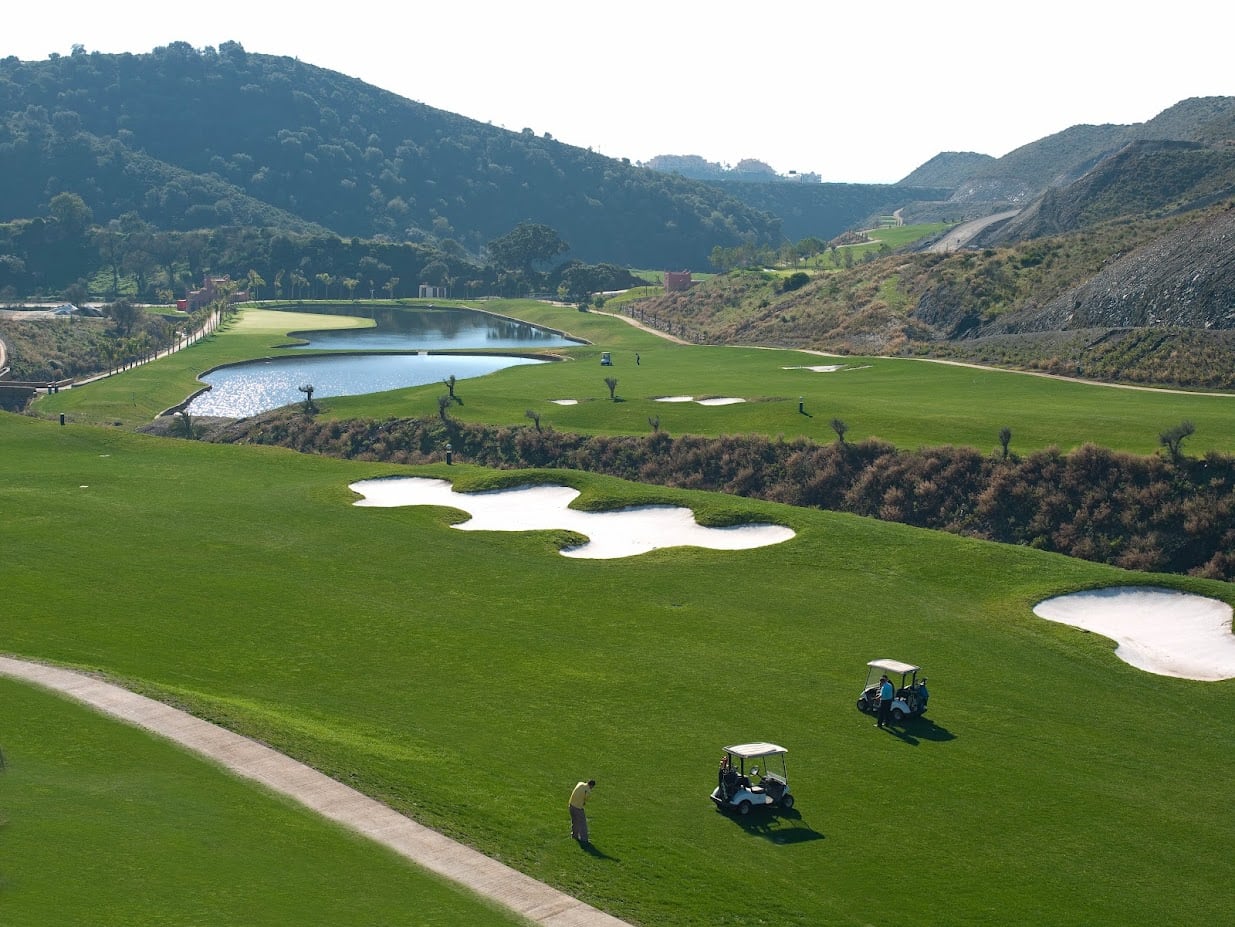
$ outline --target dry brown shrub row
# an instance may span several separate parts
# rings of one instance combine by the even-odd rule
[[[1066,455],[1055,448],[1005,459],[962,447],[945,446],[906,451],[880,441],[821,445],[805,440],[769,439],[761,436],[673,437],[662,432],[641,436],[587,436],[525,426],[494,427],[417,419],[322,421],[291,412],[278,412],[239,424],[215,435],[214,440],[281,445],[309,453],[411,464],[442,461],[445,442],[451,442],[457,460],[498,468],[571,468],[661,485],[723,492],[795,505],[841,511],[1000,542],[1019,544],[1137,570],[1183,573],[1227,580],[1235,579],[1235,458],[1218,454],[1172,462],[1160,456],[1139,456],[1088,445]]]

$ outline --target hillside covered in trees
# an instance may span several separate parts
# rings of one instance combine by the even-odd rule
[[[781,231],[774,217],[743,204],[720,188],[630,165],[526,131],[513,132],[435,109],[298,60],[250,53],[234,41],[201,51],[179,41],[142,55],[75,52],[37,62],[0,59],[0,222],[47,216],[51,199],[62,192],[79,195],[100,225],[131,214],[154,228],[183,232],[237,226],[425,243],[479,257],[486,243],[525,221],[548,225],[570,244],[572,258],[640,266],[703,266],[712,247],[748,240],[776,241]]]

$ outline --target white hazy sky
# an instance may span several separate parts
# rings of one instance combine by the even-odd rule
[[[818,172],[826,182],[895,182],[941,151],[974,151],[996,156],[1077,124],[1139,124],[1189,96],[1235,95],[1235,73],[1229,65],[1235,10],[1213,0],[1177,0],[1165,6],[1078,0],[1013,4],[960,0],[866,3],[787,0],[767,6],[723,0],[629,0],[606,4],[564,0],[459,0],[282,4],[217,0],[204,4],[60,0],[25,4],[6,20],[0,55],[35,61],[82,44],[87,51],[140,53],[180,40],[199,48],[236,40],[250,52],[283,55],[350,75],[425,104],[516,131],[526,128],[609,156],[644,161],[658,154],[694,154],[729,165],[750,156],[780,171]]]

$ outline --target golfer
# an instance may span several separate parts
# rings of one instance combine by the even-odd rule
[[[890,714],[894,697],[894,687],[885,674],[880,679],[880,698],[878,709],[876,726],[882,729],[886,724],[890,724]]]
[[[569,800],[569,808],[571,820],[571,837],[583,844],[589,844],[589,833],[585,805],[597,781],[593,779],[585,782],[581,781],[574,787]]]

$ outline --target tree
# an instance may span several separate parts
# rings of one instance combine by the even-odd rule
[[[448,411],[453,401],[451,395],[440,395],[437,400],[439,417],[443,423],[448,421]]]
[[[112,322],[119,337],[127,337],[131,334],[141,314],[141,310],[136,307],[132,301],[126,298],[121,298],[106,306],[104,310],[105,314]]]
[[[615,392],[618,382],[617,378],[611,376],[605,378],[604,381],[609,390],[611,400],[616,401]]]
[[[845,437],[848,427],[844,421],[838,418],[833,418],[830,423],[832,428],[836,434],[838,444],[845,445]]]
[[[441,261],[432,261],[424,266],[421,272],[421,281],[432,286],[448,286],[450,281],[449,273],[449,269],[445,263]]]
[[[124,237],[120,230],[118,220],[111,220],[107,226],[97,228],[93,235],[93,241],[98,250],[101,257],[111,272],[112,281],[110,291],[110,295],[115,299],[119,294],[119,284],[120,270],[125,250]]]
[[[1006,460],[1009,455],[1009,446],[1012,435],[1011,429],[1005,426],[999,430],[999,440],[1002,450],[1002,458]]]
[[[197,429],[193,422],[190,414],[186,408],[176,413],[176,424],[173,430],[175,434],[191,440],[197,437]]]
[[[62,192],[53,197],[48,205],[50,214],[60,227],[62,234],[72,237],[84,234],[93,221],[93,213],[83,199],[77,193]]]
[[[510,232],[489,242],[487,246],[490,258],[499,269],[518,272],[531,277],[537,264],[546,264],[571,249],[550,226],[536,223],[521,223]]]
[[[525,417],[533,422],[538,433],[541,433],[541,418],[540,413],[531,409],[525,410]]]
[[[256,300],[259,298],[260,287],[264,286],[266,282],[260,274],[255,269],[250,269],[247,274],[247,282],[249,294],[251,299]]]
[[[315,388],[312,384],[304,384],[298,387],[298,390],[306,395],[304,411],[307,414],[317,411],[312,399]]]
[[[457,381],[457,378],[453,373],[446,378],[444,378],[443,382],[448,388],[448,398],[452,401],[458,402],[459,401],[455,394],[455,389]]]
[[[1173,462],[1179,462],[1182,458],[1182,444],[1184,440],[1195,432],[1195,425],[1189,420],[1185,420],[1178,425],[1159,434],[1159,443],[1166,448],[1168,455]]]

